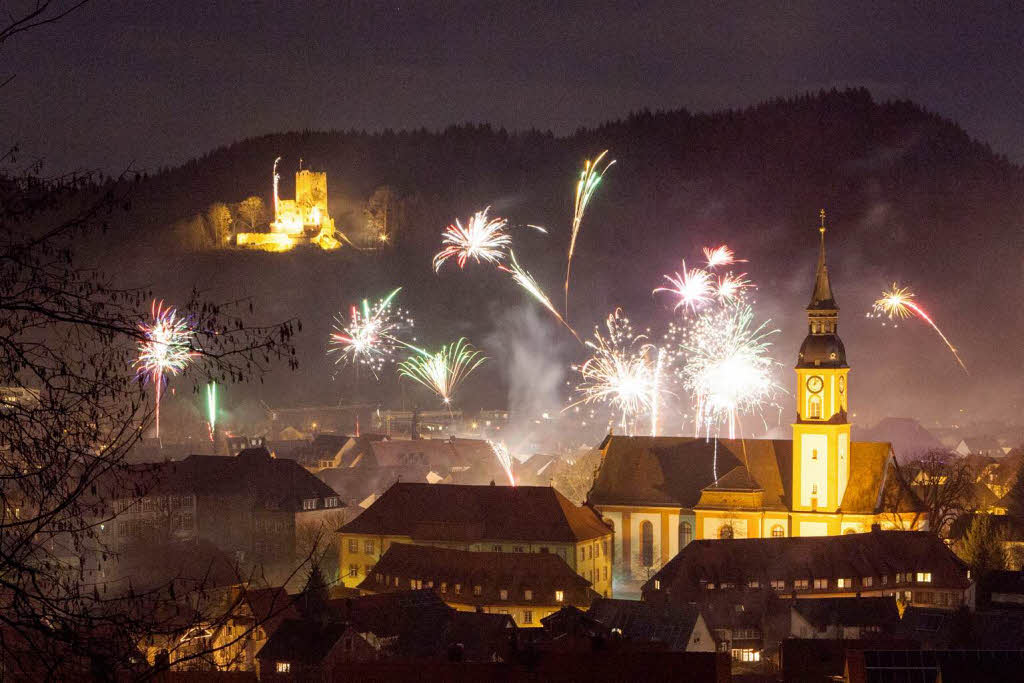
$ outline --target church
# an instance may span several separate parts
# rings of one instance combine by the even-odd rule
[[[807,314],[808,332],[796,356],[796,408],[791,440],[763,439],[712,439],[684,437],[607,436],[599,447],[603,461],[587,500],[614,529],[616,575],[625,580],[646,580],[692,539],[818,536],[868,532],[875,523],[885,528],[923,529],[922,506],[895,474],[893,449],[889,443],[850,441],[848,365],[844,345],[838,334],[839,309],[829,278],[826,260],[824,214],[822,210],[816,275]]]

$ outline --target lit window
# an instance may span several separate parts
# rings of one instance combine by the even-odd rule
[[[837,588],[852,588],[852,578],[837,578]]]
[[[706,586],[706,590],[714,590],[716,587],[714,583],[712,582],[708,582]]]
[[[375,551],[375,544],[373,540],[368,540],[364,542],[364,552],[367,554],[373,554]]]
[[[931,572],[918,572],[916,575],[916,581],[919,583],[929,583],[932,581]]]
[[[874,577],[870,576],[866,576],[861,579],[862,586],[866,587],[870,587],[873,585],[873,581]]]
[[[476,596],[480,596],[482,593],[482,586],[478,585],[474,585],[473,590],[473,594]]]
[[[661,588],[661,583],[659,579],[655,579],[654,582],[654,589],[656,590],[660,590]]]
[[[720,588],[724,590],[728,589],[732,589],[735,588],[735,584],[732,582],[723,582],[720,584]]]
[[[758,580],[754,579],[755,580],[749,580],[748,583],[748,587],[754,589],[756,589],[760,587],[760,583]]]
[[[285,662],[277,661],[275,669],[277,673],[290,673],[291,669],[290,666],[290,662]]]
[[[523,622],[526,624],[533,624],[533,617],[532,610],[525,610],[523,614],[524,614]]]
[[[348,544],[348,551],[351,553],[358,553],[359,546],[357,539],[349,539]]]
[[[531,589],[528,589],[524,590],[524,599],[528,601],[532,601],[533,595],[533,593]]]
[[[503,600],[507,600],[508,598],[508,593],[507,589],[500,589],[499,594],[500,599]]]
[[[564,600],[564,592],[561,590],[556,590],[555,593],[555,598],[557,602],[563,602]]]
[[[442,593],[446,593],[447,591],[447,583],[445,582],[441,582],[439,588],[440,592]]]
[[[303,499],[303,510],[315,510],[317,507],[317,501],[316,497],[311,499]]]
[[[457,595],[461,593],[461,584],[457,583],[454,586],[454,591]]]
[[[805,579],[795,579],[794,582],[794,589],[799,590],[804,590],[808,589],[809,585],[809,581]]]
[[[771,580],[770,583],[771,588],[775,590],[785,590],[785,580]]]
[[[827,589],[828,587],[828,579],[822,578],[820,579],[814,579],[814,587],[816,590]]]
[[[771,536],[774,538],[785,537],[785,531],[782,525],[777,524],[772,527],[771,532]]]
[[[352,563],[349,567],[349,576],[354,577],[358,576],[358,565]]]
[[[334,496],[325,498],[325,507],[328,508],[337,507],[339,503],[338,497]]]
[[[897,573],[896,576],[896,583],[902,583],[903,581],[903,574],[901,573]]]

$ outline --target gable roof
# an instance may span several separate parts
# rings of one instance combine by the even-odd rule
[[[279,660],[312,664],[320,664],[350,625],[344,622],[332,622],[324,623],[310,620],[296,619],[289,619],[282,622],[256,656],[261,660]]]
[[[591,583],[574,572],[561,557],[550,553],[475,552],[428,546],[392,543],[372,571],[359,586],[360,590],[379,592],[407,589],[411,580],[429,581],[439,588],[442,582],[447,584],[445,598],[459,603],[484,605],[505,602],[518,605],[526,602],[524,591],[533,591],[529,602],[540,605],[556,603],[555,591],[564,591],[564,603],[589,605],[596,594],[590,588]],[[460,592],[456,594],[453,587],[460,584]],[[499,595],[502,590],[507,591],[504,599]],[[474,589],[475,585],[480,587],[479,596]]]
[[[637,642],[663,642],[670,651],[685,651],[692,633],[701,617],[699,608],[693,603],[679,606],[663,605],[640,601],[605,598],[597,598],[586,615],[612,629],[619,629],[624,637]]]
[[[137,491],[120,491],[114,498],[139,495],[192,493],[197,496],[241,496],[252,497],[266,504],[278,505],[284,508],[299,509],[303,499],[333,497],[337,495],[331,488],[293,460],[272,458],[265,447],[245,448],[236,456],[191,455],[182,461],[156,463],[135,469],[134,475]]]
[[[594,505],[616,505],[695,508],[703,490],[763,491],[763,508],[768,509],[790,509],[792,490],[792,441],[761,439],[708,439],[688,437],[633,437],[609,435],[602,444],[604,455],[600,472],[587,500]],[[888,484],[887,468],[892,450],[887,442],[852,442],[850,452],[850,479],[840,508],[842,512],[874,513],[879,506],[883,486]],[[716,481],[714,477],[716,471],[722,476]]]
[[[786,580],[789,586],[794,579],[885,576],[901,572],[930,572],[936,586],[968,586],[966,565],[934,534],[926,532],[876,530],[868,533],[815,537],[796,537],[693,541],[684,548],[644,585],[645,592],[657,584],[676,593],[701,589],[701,581],[716,584],[727,582],[742,586],[750,579],[758,579],[763,586],[772,580]]]
[[[341,528],[341,533],[395,535],[427,540],[514,540],[544,542],[576,542],[603,537],[612,533],[591,508],[575,505],[552,487],[520,486],[484,486],[408,483],[400,482],[393,485],[361,515]]]

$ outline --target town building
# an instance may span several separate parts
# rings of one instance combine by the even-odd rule
[[[895,474],[893,453],[890,443],[851,442],[849,368],[844,345],[838,334],[838,308],[826,264],[824,215],[822,211],[818,260],[811,300],[807,307],[808,333],[799,350],[796,364],[795,413],[791,440],[607,436],[601,445],[602,466],[587,499],[615,529],[616,575],[625,582],[646,580],[693,539],[829,536],[867,531],[875,522],[889,528],[922,528],[921,505]]]
[[[892,530],[882,531],[876,526],[871,532],[830,537],[787,537],[758,539],[702,540],[692,542],[642,586],[643,599],[681,604],[701,600],[701,595],[722,595],[739,596],[746,592],[768,590],[794,599],[819,598],[891,597],[907,604],[924,605],[950,610],[974,604],[974,588],[968,568],[940,539],[930,533]]]
[[[591,507],[575,505],[551,487],[451,485],[401,482],[393,485],[364,512],[339,530],[340,564],[344,586],[360,586],[392,543],[428,545],[475,552],[547,553],[559,557],[602,596],[612,597],[612,533]]]
[[[634,643],[654,643],[662,645],[667,651],[682,652],[712,652],[716,650],[715,641],[705,619],[700,610],[695,604],[685,605],[658,604],[640,601],[605,598],[597,598],[590,607],[586,615]]]
[[[284,572],[296,565],[296,529],[304,524],[321,525],[330,521],[344,506],[334,491],[294,461],[273,458],[265,448],[251,448],[232,456],[191,455],[184,460],[136,467],[132,472],[134,486],[126,487],[119,481],[111,481],[114,518],[103,525],[106,547],[116,551],[141,542],[151,544],[208,542],[230,555],[242,566],[278,567]]]
[[[540,625],[540,620],[567,605],[587,609],[598,595],[590,588],[590,583],[578,575],[557,555],[550,553],[478,552],[428,546],[393,543],[371,572],[358,586],[359,590],[368,593],[383,593],[407,590],[432,589],[453,609],[511,616],[519,627],[535,627]]]

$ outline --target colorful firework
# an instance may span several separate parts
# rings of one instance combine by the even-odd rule
[[[594,339],[585,343],[594,353],[583,365],[576,368],[583,380],[575,389],[580,398],[568,408],[583,403],[603,403],[620,412],[622,428],[627,430],[633,427],[636,419],[640,414],[651,410],[661,390],[656,377],[657,361],[651,361],[656,354],[655,346],[647,342],[647,334],[634,334],[628,319],[623,316],[619,309],[606,318],[607,336],[603,335],[599,328],[595,328]]]
[[[367,299],[363,299],[361,308],[351,307],[348,321],[338,314],[335,319],[334,332],[330,335],[328,353],[337,355],[336,364],[354,364],[368,368],[377,380],[384,365],[394,361],[395,350],[406,343],[401,337],[414,326],[414,321],[405,311],[393,306],[394,298],[402,288],[397,288],[371,306]]]
[[[731,273],[718,277],[715,295],[720,303],[731,303],[737,301],[742,294],[744,289],[750,287],[751,283],[745,279],[746,274],[735,275]]]
[[[890,289],[883,292],[883,296],[875,302],[873,307],[876,312],[886,315],[891,319],[905,319],[914,315],[929,324],[951,351],[960,367],[969,374],[967,369],[956,349],[928,314],[914,301],[916,295],[907,287],[899,287],[895,281]]]
[[[512,457],[505,445],[495,441],[488,440],[487,442],[492,450],[496,458],[502,467],[508,479],[511,486],[517,486],[513,474],[513,468]]]
[[[614,159],[608,162],[599,171],[598,167],[609,150],[605,150],[592,161],[586,160],[576,187],[573,219],[570,244],[568,252],[565,285],[565,311],[568,316],[568,294],[571,270],[571,264],[574,253],[577,238],[586,208],[590,200],[608,169],[615,163]]]
[[[206,388],[206,396],[207,418],[209,429],[209,435],[212,443],[215,439],[215,434],[217,410],[216,383],[211,381]]]
[[[747,261],[744,259],[736,259],[733,251],[727,245],[722,245],[714,248],[703,248],[703,252],[706,259],[707,267],[713,269],[722,266],[730,265]]]
[[[471,258],[478,263],[482,260],[491,263],[500,264],[504,257],[504,250],[511,245],[511,237],[505,232],[508,222],[505,218],[488,218],[489,207],[472,215],[464,228],[458,219],[446,228],[443,234],[442,244],[445,248],[433,257],[434,272],[438,272],[446,260],[454,257],[460,269],[464,268],[466,261]]]
[[[151,381],[155,389],[155,436],[159,439],[159,421],[162,390],[167,375],[175,375],[184,370],[196,352],[191,343],[193,332],[188,320],[178,317],[176,309],[172,307],[165,307],[163,301],[158,302],[154,300],[151,305],[151,321],[140,322],[138,326],[143,338],[139,345],[139,355],[134,364],[138,377]]]
[[[779,331],[768,327],[770,320],[754,328],[752,308],[744,303],[722,307],[699,315],[691,322],[681,346],[686,359],[681,371],[684,386],[694,398],[696,436],[703,429],[709,433],[715,425],[726,424],[729,438],[736,438],[739,416],[749,413],[759,413],[772,402],[780,389],[773,378],[773,369],[779,364],[766,354],[771,345],[770,337]]]
[[[405,344],[417,353],[398,364],[399,374],[423,385],[438,395],[446,405],[450,405],[455,391],[465,378],[485,361],[486,357],[463,338],[443,347],[437,352],[433,353]]]
[[[662,287],[655,289],[652,293],[667,292],[676,296],[677,300],[674,309],[684,308],[694,311],[711,301],[715,294],[714,281],[713,275],[707,271],[700,268],[687,269],[685,261],[682,261],[682,272],[662,276],[671,284],[671,287]]]
[[[582,341],[577,333],[566,321],[553,305],[548,297],[530,273],[518,264],[514,252],[510,252],[510,266],[499,266],[503,270],[512,275],[513,280],[545,307],[551,314],[575,336],[577,340]]]

